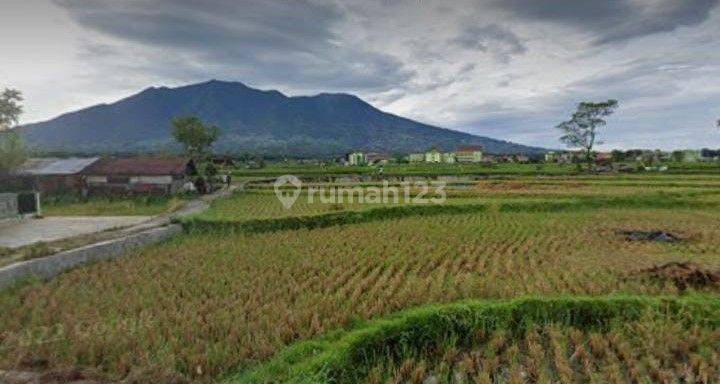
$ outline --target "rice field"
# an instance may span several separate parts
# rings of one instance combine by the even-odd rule
[[[423,356],[407,356],[399,362],[389,358],[372,367],[364,382],[368,384],[393,383],[423,384],[430,380],[435,383],[556,383],[711,383],[720,381],[720,330],[695,325],[690,327],[660,318],[650,317],[638,321],[616,324],[610,331],[586,330],[554,324],[537,327],[515,336],[502,329],[488,334],[478,333],[473,339],[474,347],[462,349],[451,345],[435,350]]]
[[[79,370],[90,377],[133,382],[210,382],[266,362],[287,346],[416,306],[470,299],[510,299],[528,295],[606,295],[610,294],[677,295],[683,291],[671,280],[649,279],[640,270],[673,261],[691,261],[710,270],[720,270],[720,197],[715,192],[720,178],[693,176],[686,179],[641,181],[620,179],[553,180],[549,197],[546,182],[505,180],[497,183],[522,183],[511,188],[489,187],[482,183],[452,190],[448,203],[490,204],[488,211],[451,215],[413,216],[348,225],[249,234],[238,232],[189,233],[168,242],[137,251],[130,257],[73,270],[47,283],[33,282],[0,293],[0,369],[37,369],[37,361],[47,370]],[[544,375],[555,377],[563,372],[548,364],[555,359],[554,341],[570,365],[570,374],[581,381],[589,378],[606,379],[603,362],[584,371],[579,355],[571,359],[580,342],[592,356],[591,341],[600,338],[595,333],[548,325],[516,338],[506,338],[502,348],[494,351],[498,369],[486,371],[491,380],[512,382],[513,373],[530,375],[528,342],[540,342]],[[270,219],[367,208],[368,203],[333,208],[325,204],[297,205],[287,212],[270,192],[252,191],[216,201],[203,218],[222,220]],[[455,371],[481,353],[501,332],[477,341],[478,349],[459,350],[444,369],[440,364],[446,351],[377,365],[375,378],[383,382],[423,369],[426,374]],[[652,359],[664,358],[663,348],[671,346],[672,324],[658,322],[634,323],[602,335],[617,338],[619,344],[635,350],[639,339],[629,339],[647,325],[658,325],[664,332],[645,331],[661,348],[647,359],[614,364],[624,374],[637,367],[643,379],[668,368]],[[675,336],[680,340],[696,337],[701,360],[683,361],[696,379],[717,359],[717,354],[701,354],[702,347],[718,340],[712,330],[690,328]],[[625,230],[664,230],[683,239],[676,243],[631,242],[618,233]],[[578,203],[559,210],[517,208],[517,202],[552,203],[566,199]],[[618,204],[582,209],[584,203],[619,197]],[[688,291],[714,295],[719,291],[712,287],[691,287]],[[475,379],[478,366],[489,362],[482,359],[463,372]],[[637,204],[628,198],[646,198],[663,204]],[[703,203],[674,205],[675,201]]]

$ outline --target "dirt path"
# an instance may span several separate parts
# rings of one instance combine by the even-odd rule
[[[148,221],[152,218],[148,216],[117,216],[103,217],[94,216],[90,217],[53,217],[7,222],[0,225],[0,246],[10,248],[16,248],[39,242],[49,242],[104,231],[115,228],[127,227],[137,225]]]

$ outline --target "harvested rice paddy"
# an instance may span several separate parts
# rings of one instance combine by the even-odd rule
[[[286,211],[270,191],[248,191],[217,202],[199,218],[208,221],[268,221],[268,230],[256,234],[216,229],[186,234],[165,243],[134,252],[133,256],[73,270],[49,282],[31,282],[0,293],[0,369],[79,370],[89,377],[136,382],[211,382],[260,366],[292,344],[317,338],[410,308],[466,300],[506,300],[526,296],[600,296],[624,294],[646,297],[696,294],[717,295],[718,289],[710,284],[680,288],[673,279],[646,275],[640,272],[670,262],[689,261],[708,271],[720,271],[720,179],[710,175],[652,179],[602,178],[508,180],[476,183],[469,187],[449,188],[448,203],[459,207],[486,206],[485,210],[445,213],[407,209],[402,216],[379,216],[371,221],[291,230],[272,230],[273,220],[382,209],[387,205],[301,203]],[[637,370],[637,378],[692,377],[697,382],[717,376],[717,352],[707,354],[707,347],[718,340],[713,329],[686,327],[675,335],[673,325],[658,315],[601,330],[578,328],[568,324],[546,323],[511,337],[500,329],[480,335],[473,344],[377,360],[366,382],[404,382],[436,375],[439,380],[457,372],[480,382],[533,382],[534,377],[555,380],[569,374],[577,382],[610,380],[618,372],[626,378]],[[621,231],[667,231],[681,240],[674,243],[628,241]],[[682,358],[673,359],[675,340],[697,341]],[[642,355],[641,334],[659,347],[654,355]]]

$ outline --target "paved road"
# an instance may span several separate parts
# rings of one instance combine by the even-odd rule
[[[0,246],[11,248],[19,247],[41,241],[51,241],[123,227],[132,226],[148,221],[152,217],[142,216],[118,216],[116,217],[50,217],[39,219],[29,219],[18,221],[13,220],[0,222]]]

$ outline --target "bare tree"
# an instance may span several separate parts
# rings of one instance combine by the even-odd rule
[[[594,160],[592,154],[593,147],[597,144],[602,144],[596,139],[597,133],[597,128],[606,125],[604,118],[612,114],[619,104],[617,100],[610,99],[604,102],[597,103],[589,102],[583,102],[579,103],[576,111],[572,116],[570,120],[563,122],[555,127],[563,131],[560,141],[564,143],[570,148],[579,148],[583,150],[585,160],[588,165],[588,169],[592,169]]]

